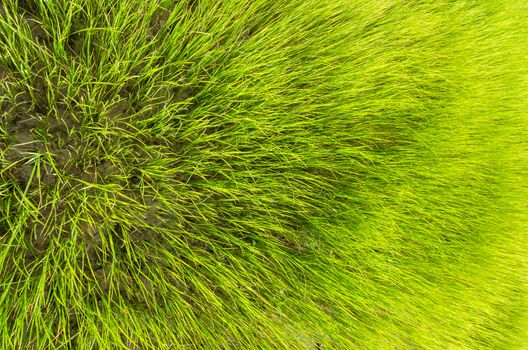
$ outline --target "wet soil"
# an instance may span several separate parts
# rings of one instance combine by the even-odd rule
[[[81,252],[78,263],[87,285],[95,285],[93,295],[86,297],[97,303],[109,293],[110,283],[118,284],[117,296],[139,309],[147,307],[161,295],[148,280],[147,262],[163,265],[163,260],[155,258],[155,253],[142,263],[131,264],[127,254],[131,251],[143,252],[169,244],[164,237],[147,228],[124,226],[120,221],[108,222],[96,228],[87,225],[77,235],[72,235],[72,224],[67,221],[78,209],[68,200],[75,191],[83,191],[95,198],[99,193],[96,187],[87,185],[114,185],[129,198],[146,201],[151,207],[142,217],[143,227],[169,225],[169,220],[155,211],[160,204],[148,199],[155,197],[139,187],[145,180],[137,169],[141,164],[160,156],[147,153],[131,136],[130,124],[135,124],[135,128],[148,130],[153,116],[168,103],[190,102],[182,105],[181,114],[189,113],[195,106],[192,100],[200,87],[178,88],[159,88],[147,103],[137,96],[141,94],[139,86],[142,65],[132,68],[124,84],[116,91],[108,91],[110,99],[99,105],[86,106],[90,95],[89,85],[71,92],[57,76],[59,66],[49,67],[40,55],[36,54],[30,58],[31,75],[24,79],[15,62],[0,59],[0,203],[11,201],[9,209],[0,208],[0,244],[13,238],[9,221],[25,209],[15,199],[23,194],[39,207],[36,215],[27,219],[22,245],[12,251],[11,267],[4,268],[0,274],[13,276],[21,281],[28,277],[20,270],[32,270],[35,275],[39,273],[38,262],[47,252],[63,242],[71,244],[72,237],[76,237],[74,244]],[[53,52],[54,39],[42,24],[42,17],[34,1],[20,1],[14,14],[31,33],[31,39],[45,51]],[[78,32],[66,38],[66,61],[69,65],[82,67],[83,34]],[[178,139],[161,139],[155,133],[147,134],[143,143],[156,149],[178,153],[184,145]],[[154,36],[162,29],[170,10],[161,10],[154,16],[149,35]],[[127,148],[128,154],[120,159],[121,164],[113,164],[106,155],[113,152],[117,145]],[[93,138],[95,126],[110,125],[111,132],[102,143]],[[120,276],[112,276],[110,256],[122,259]],[[86,26],[89,19],[78,17],[72,25],[72,33]],[[78,328],[76,315],[70,316],[70,331],[73,335]],[[64,198],[57,201],[50,201],[57,192]],[[110,238],[115,243],[111,252],[107,242]],[[0,17],[9,10],[0,5]],[[94,213],[91,219],[98,219]]]

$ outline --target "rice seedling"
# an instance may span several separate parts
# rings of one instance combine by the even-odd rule
[[[4,0],[0,5],[0,349],[457,349],[527,349],[528,328],[528,4],[524,0],[466,1],[328,0]]]

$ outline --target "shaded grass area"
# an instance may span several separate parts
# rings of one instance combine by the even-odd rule
[[[0,8],[0,344],[7,349],[515,349],[526,347],[528,302],[528,186],[528,6],[521,1],[408,1],[390,0],[278,1],[53,0],[8,1]]]

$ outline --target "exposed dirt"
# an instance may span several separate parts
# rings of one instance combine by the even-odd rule
[[[87,184],[116,185],[130,198],[145,198],[138,185],[142,182],[141,173],[118,167],[104,157],[118,144],[125,144],[135,158],[126,159],[131,165],[153,157],[127,138],[128,123],[133,117],[137,127],[147,130],[153,126],[146,123],[168,103],[178,103],[191,99],[200,89],[196,87],[174,89],[164,88],[156,89],[147,102],[136,97],[141,93],[138,86],[143,64],[133,68],[126,82],[113,100],[104,101],[108,108],[86,109],[83,104],[89,97],[89,86],[73,92],[61,85],[39,55],[32,58],[30,80],[24,80],[13,61],[0,60],[0,182],[6,184],[0,194],[0,202],[23,191],[36,203],[58,191],[66,196],[73,191],[86,191],[93,195],[97,194],[97,188],[85,189]],[[133,231],[134,243],[127,243],[121,222],[114,222],[97,231],[88,225],[84,229],[78,243],[85,250],[79,265],[83,266],[88,277],[87,284],[96,284],[99,292],[94,295],[96,301],[107,293],[109,287],[110,263],[103,238],[114,240],[116,252],[126,261],[126,249],[148,249],[146,243],[153,245],[166,243],[162,237],[153,231],[138,228]],[[42,202],[37,216],[28,219],[24,238],[25,246],[13,252],[13,256],[22,255],[23,265],[32,266],[56,242],[69,239],[70,224],[61,220],[76,210],[66,200],[53,204]],[[141,271],[148,276],[147,266],[136,266],[134,271],[124,271],[119,290],[120,296],[139,308],[145,305],[145,291],[156,299],[160,295],[146,278],[135,280],[129,277]],[[53,53],[54,39],[42,25],[39,10],[33,1],[18,1],[21,26],[27,26],[35,43]],[[81,66],[83,33],[68,35],[66,41],[66,59]],[[6,218],[15,217],[20,209],[15,203],[8,212],[0,212],[0,243],[11,238]],[[112,125],[116,130],[100,144],[85,136],[93,133],[93,125]],[[179,152],[183,145],[174,138],[171,145],[153,135],[144,140],[145,144]],[[153,21],[150,32],[153,37],[162,29],[171,10],[160,10]],[[155,226],[164,224],[156,213],[156,203],[152,203],[152,212],[145,215],[145,223]],[[84,27],[88,19],[80,17],[72,24],[73,32]],[[78,327],[76,316],[72,314],[70,325],[72,335]],[[187,104],[180,113],[188,113],[195,105]],[[0,6],[0,16],[7,10]],[[21,274],[12,269],[13,274]],[[124,262],[121,267],[128,268]]]

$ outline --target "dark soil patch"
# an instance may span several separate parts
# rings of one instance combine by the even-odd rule
[[[199,176],[175,175],[171,178],[164,178],[162,172],[156,180],[144,175],[148,166],[163,158],[179,159],[189,140],[181,140],[175,131],[163,131],[166,121],[156,119],[165,108],[174,109],[173,130],[180,128],[182,121],[199,106],[198,96],[204,85],[175,87],[160,81],[158,86],[146,86],[141,79],[146,64],[141,63],[132,68],[121,86],[101,87],[101,101],[90,105],[95,87],[88,83],[73,89],[67,89],[63,67],[84,67],[87,54],[94,54],[95,48],[86,49],[86,32],[78,32],[89,22],[82,14],[73,19],[71,32],[64,41],[67,56],[58,58],[58,65],[50,67],[39,54],[29,57],[32,76],[24,81],[13,62],[7,61],[0,69],[0,144],[2,150],[0,161],[0,181],[7,184],[0,198],[0,204],[6,199],[13,203],[7,213],[0,205],[0,217],[15,217],[25,209],[15,199],[24,196],[39,210],[27,219],[19,240],[25,247],[13,252],[13,267],[17,256],[22,256],[23,268],[38,275],[39,270],[27,268],[39,264],[56,242],[77,240],[81,251],[77,263],[88,285],[95,285],[94,292],[85,298],[97,303],[112,289],[121,298],[139,310],[159,300],[162,294],[149,280],[150,271],[147,264],[156,264],[161,270],[171,268],[156,251],[170,247],[172,243],[160,231],[169,229],[176,222],[163,203],[155,200],[158,195],[158,183],[174,183],[193,182]],[[72,223],[70,219],[80,203],[72,202],[69,196],[77,191],[90,199],[107,196],[120,201],[117,206],[126,206],[127,201],[133,200],[144,204],[144,212],[134,213],[137,222],[128,223],[117,220],[98,223],[97,227],[82,223]],[[19,1],[18,14],[21,23],[29,27],[33,41],[45,51],[53,52],[54,39],[41,22],[41,15],[33,0]],[[172,9],[160,9],[153,18],[151,28],[152,38],[171,29],[164,27]],[[207,245],[200,241],[187,238],[187,245],[199,251],[213,253]],[[193,293],[192,286],[175,279],[170,281],[186,295]],[[78,317],[73,312],[68,320],[71,334],[78,331]],[[13,235],[0,220],[0,240],[9,239]],[[145,261],[130,262],[130,252],[146,256]],[[205,129],[204,134],[217,133],[219,126]],[[189,9],[195,10],[199,1],[188,1]],[[188,264],[194,263],[181,255],[181,260]],[[103,208],[103,210],[119,210],[126,213],[126,209]],[[98,218],[98,213],[94,212],[90,219]],[[161,58],[158,64],[162,67],[165,63]],[[122,269],[117,275],[113,268]],[[78,233],[73,236],[74,225]],[[175,257],[180,253],[173,249]],[[20,280],[29,277],[20,275]]]

